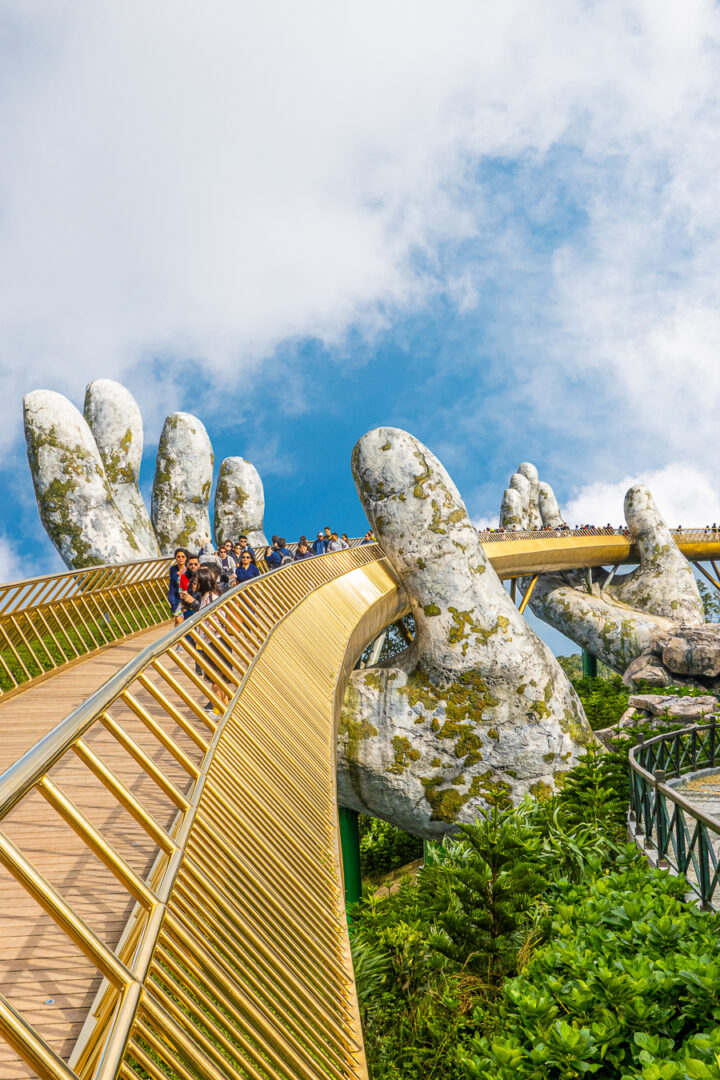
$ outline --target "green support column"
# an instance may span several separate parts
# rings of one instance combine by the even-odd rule
[[[582,654],[583,662],[583,676],[597,678],[597,658],[585,650],[584,649]]]
[[[338,809],[346,906],[356,903],[361,898],[361,878],[360,845],[358,812],[339,805]]]

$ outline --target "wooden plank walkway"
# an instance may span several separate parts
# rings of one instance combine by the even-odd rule
[[[0,698],[0,774],[4,771],[69,713],[141,651],[168,631],[173,624],[169,621],[89,656],[86,660],[59,671],[53,676],[7,699]]]
[[[68,1059],[91,1006],[101,979],[95,969],[8,873],[0,870],[0,990],[61,1055]],[[129,894],[36,791],[10,812],[1,828],[104,942],[115,949],[135,904]],[[167,624],[104,651],[0,705],[0,765],[3,770],[142,649],[168,630]],[[157,846],[72,752],[51,770],[50,776],[137,873],[146,878],[157,855]],[[171,802],[103,726],[97,723],[85,741],[165,829],[170,829],[177,811]],[[116,703],[111,714],[182,792],[191,789],[190,776],[125,705]],[[148,692],[134,683],[132,692],[197,766],[202,753],[185,732],[162,711]],[[34,1075],[0,1039],[0,1080],[14,1080]],[[153,671],[148,674],[159,685],[195,730],[207,737],[208,729]],[[184,688],[204,705],[202,695],[170,660],[167,665]]]

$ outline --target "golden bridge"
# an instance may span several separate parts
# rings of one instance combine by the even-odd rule
[[[367,1077],[347,933],[335,776],[337,718],[347,679],[366,646],[409,610],[402,588],[377,543],[298,562],[237,587],[177,628],[168,628],[167,558],[71,572],[0,586],[0,795],[2,887],[2,978],[0,984],[0,1080],[37,1076],[50,1080],[169,1080],[311,1080]],[[638,553],[622,533],[551,533],[482,534],[485,551],[501,578],[637,561]],[[702,531],[675,535],[687,558],[711,562],[710,580],[719,584],[720,535]]]

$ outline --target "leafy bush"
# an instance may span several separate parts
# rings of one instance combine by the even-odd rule
[[[568,774],[560,794],[509,810],[494,809],[439,847],[434,864],[420,871],[415,881],[405,878],[393,896],[363,900],[354,910],[351,934],[367,1053],[373,1080],[476,1080],[532,1077],[564,1080],[590,1073],[602,1078],[665,1080],[706,1077],[720,1079],[720,1039],[713,1033],[720,1015],[720,919],[683,904],[684,881],[649,869],[633,847],[623,843],[627,790],[624,756],[589,754]]]
[[[552,939],[534,954],[521,974],[505,983],[501,1003],[489,1031],[474,1035],[464,1064],[468,1080],[534,1080],[538,1077],[561,1080],[590,1073],[600,1078],[720,1077],[720,1041],[713,1029],[720,1018],[720,916],[704,914],[682,902],[686,883],[636,861],[624,871],[599,877],[587,888],[565,882],[553,886]],[[475,1019],[487,1027],[488,1013],[483,1007]]]
[[[421,838],[407,833],[378,818],[359,815],[361,865],[363,877],[376,877],[401,867],[423,855],[423,842]]]

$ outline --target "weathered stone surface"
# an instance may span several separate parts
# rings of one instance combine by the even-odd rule
[[[537,530],[541,528],[542,523],[541,514],[539,508],[539,481],[537,468],[531,463],[527,462],[523,462],[518,467],[517,473],[527,479],[528,483],[527,514],[527,523],[526,527],[531,530]]]
[[[657,647],[661,650],[662,663],[669,671],[680,674],[714,678],[720,675],[720,627],[716,624],[709,624],[703,627],[682,627],[682,632],[658,636]]]
[[[639,484],[630,488],[625,497],[625,513],[629,531],[639,549],[640,563],[637,569],[609,580],[603,569],[591,572],[592,588],[584,571],[540,575],[529,604],[534,613],[617,671],[625,674],[627,683],[644,679],[655,685],[667,685],[674,680],[664,671],[660,654],[651,657],[658,635],[670,633],[676,624],[681,623],[684,631],[704,622],[702,603],[691,567],[677,547],[647,488]],[[534,497],[531,465],[523,463],[511,480],[511,488],[503,496],[501,512],[519,517],[521,527],[529,529],[532,516],[530,502]],[[538,484],[539,513],[547,526],[560,524],[559,509],[550,485]],[[702,661],[708,672],[714,662],[711,658],[712,648],[708,643]],[[688,645],[689,654],[700,664],[700,651]]]
[[[227,539],[236,540],[242,534],[246,535],[251,546],[258,549],[267,548],[268,542],[263,531],[264,505],[264,490],[260,476],[253,465],[241,457],[228,457],[221,463],[215,497],[214,528],[216,541],[220,543]]]
[[[412,646],[386,665],[353,673],[344,704],[340,725],[339,791],[341,803],[385,818],[425,837],[442,835],[460,821],[471,821],[493,793],[502,792],[515,802],[528,793],[551,791],[557,775],[569,769],[593,737],[578,699],[552,654],[519,614],[486,558],[456,487],[437,458],[410,434],[395,428],[380,428],[365,435],[353,450],[353,477],[371,525],[406,589],[417,626]]]
[[[631,661],[623,674],[623,683],[631,687],[637,683],[644,683],[650,686],[662,687],[671,685],[674,681],[670,674],[663,666],[658,656],[651,651],[641,653]]]
[[[514,526],[520,529],[525,528],[525,509],[522,496],[520,492],[514,488],[509,488],[505,490],[502,500],[499,521],[500,525],[506,529],[510,529]]]
[[[542,481],[539,485],[538,503],[540,515],[544,526],[548,528],[557,528],[563,524],[563,520],[552,486]]]
[[[110,379],[99,379],[89,384],[86,389],[84,413],[103,462],[106,476],[116,504],[125,519],[139,546],[148,557],[157,557],[160,553],[148,512],[139,490],[138,482],[143,450],[143,425],[139,407],[130,393],[124,386]]]
[[[720,703],[717,698],[712,695],[703,695],[692,697],[686,697],[667,695],[639,694],[630,696],[628,702],[630,709],[642,712],[651,717],[673,717],[684,720],[689,723],[702,721],[707,716],[720,710]]]
[[[639,550],[641,564],[637,570],[615,579],[606,590],[611,598],[633,608],[687,624],[703,625],[704,621],[703,605],[690,564],[678,548],[658,510],[649,489],[644,484],[636,484],[626,492],[624,508],[628,529]]]
[[[125,521],[114,500],[97,447],[87,423],[78,410],[62,395],[52,391],[36,390],[24,396],[24,422],[28,456],[40,517],[48,535],[68,568],[75,568],[134,560],[143,557],[145,553]]]
[[[151,518],[162,554],[170,555],[178,545],[198,549],[210,534],[208,501],[212,483],[213,455],[210,439],[204,426],[195,416],[184,412],[176,412],[167,417],[160,437],[152,495]]]

